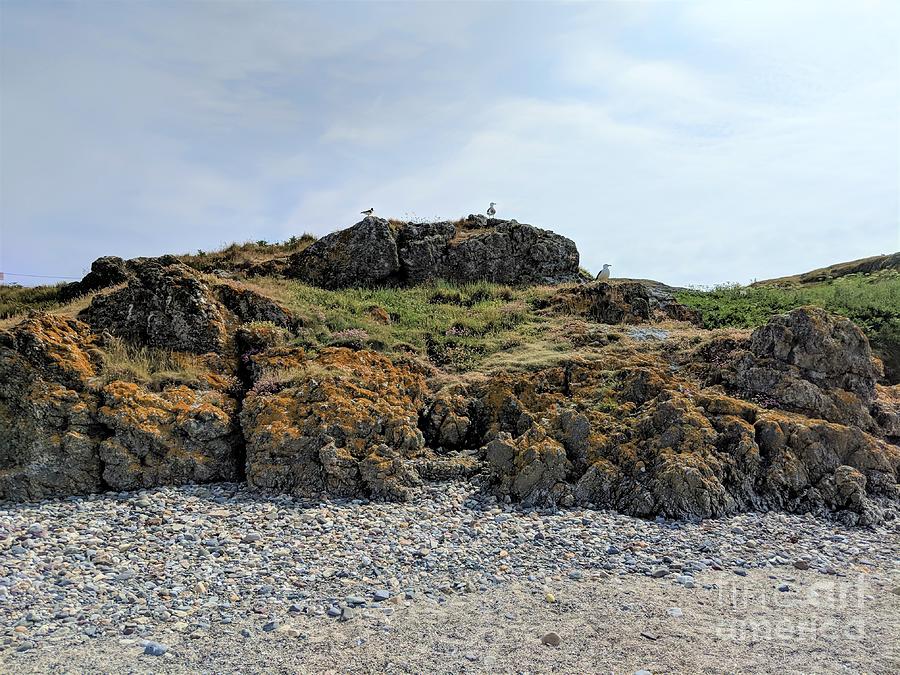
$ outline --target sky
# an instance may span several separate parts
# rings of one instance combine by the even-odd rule
[[[577,242],[583,266],[595,273],[609,262],[614,276],[651,278],[678,285],[710,285],[794,274],[831,263],[900,250],[900,3],[874,0],[638,2],[416,2],[58,2],[1,0],[0,5],[0,272],[80,278],[99,255],[133,256],[215,249],[233,241],[282,240],[305,231],[320,235],[357,223],[362,209],[401,219],[455,219],[497,202],[498,215],[554,230]],[[6,276],[27,286],[53,279]]]

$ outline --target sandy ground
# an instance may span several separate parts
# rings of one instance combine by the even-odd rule
[[[550,588],[556,602],[530,585],[502,585],[486,593],[455,595],[442,605],[424,598],[398,602],[389,617],[378,608],[363,609],[349,622],[303,615],[287,620],[276,632],[262,632],[262,623],[217,625],[197,638],[172,632],[151,636],[170,647],[163,657],[144,656],[140,640],[105,638],[74,638],[60,644],[43,644],[28,652],[7,651],[0,656],[0,670],[10,673],[138,673],[451,672],[487,672],[632,673],[643,668],[654,673],[717,673],[900,672],[900,578],[861,570],[840,578],[812,572],[756,570],[741,578],[728,571],[700,575],[697,588],[687,589],[669,581],[630,576],[582,581],[565,580]],[[540,637],[551,630],[562,638],[559,647],[542,646]],[[253,631],[248,639],[240,635],[242,627]],[[776,590],[783,582],[790,586],[788,593]],[[680,608],[683,616],[671,616],[671,608]]]

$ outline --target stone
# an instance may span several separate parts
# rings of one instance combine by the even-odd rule
[[[278,620],[272,620],[264,624],[262,630],[266,632],[271,632],[276,630],[280,628],[281,624]]]
[[[540,640],[543,645],[551,646],[556,647],[561,644],[561,638],[557,633],[553,632],[548,632],[541,637]]]
[[[377,590],[373,593],[373,597],[376,602],[380,602],[388,600],[391,596],[390,592],[386,590]]]
[[[91,265],[91,270],[80,281],[64,285],[60,288],[58,297],[61,302],[68,302],[76,298],[101,289],[108,288],[123,283],[128,279],[129,273],[127,263],[121,258],[114,256],[106,256],[96,259]]]
[[[168,646],[164,644],[154,641],[148,641],[145,645],[143,654],[147,655],[156,656],[162,656],[168,652]]]
[[[676,607],[666,609],[667,615],[674,618],[679,618],[683,617],[683,609]]]

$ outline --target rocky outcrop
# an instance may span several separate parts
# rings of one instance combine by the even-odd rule
[[[305,363],[288,387],[269,393],[251,391],[244,402],[241,419],[247,449],[246,470],[247,480],[254,487],[306,496],[329,494],[340,496],[387,496],[401,500],[419,479],[402,461],[423,454],[424,439],[417,426],[418,414],[424,394],[424,379],[406,369],[396,367],[385,357],[371,352],[329,348]]]
[[[126,261],[116,256],[106,256],[97,259],[92,263],[90,272],[83,277],[80,281],[67,284],[60,289],[59,297],[62,302],[66,302],[100,289],[111,287],[125,282],[128,278],[128,269]]]
[[[128,283],[121,289],[95,296],[88,307],[79,314],[79,318],[88,323],[95,332],[106,332],[130,342],[147,346],[194,353],[221,352],[225,349],[231,327],[241,323],[266,322],[293,332],[300,324],[285,307],[249,287],[230,282],[219,282],[211,286],[195,271],[174,259],[136,259],[128,263],[130,274]]]
[[[325,288],[409,284],[441,279],[459,282],[487,281],[510,284],[560,283],[579,280],[577,249],[572,241],[552,232],[514,221],[502,221],[475,215],[457,223],[397,224],[371,216],[350,228],[328,235],[292,257],[287,275]]]
[[[165,265],[155,260],[148,260],[134,266],[132,278],[124,288],[94,297],[90,305],[78,317],[89,324],[95,332],[106,331],[115,336],[144,345],[198,353],[222,351],[227,337],[224,316],[209,287],[188,267],[179,263]]]
[[[130,382],[113,382],[103,388],[100,394],[102,404],[97,411],[97,419],[110,436],[99,444],[99,456],[103,466],[102,477],[106,484],[118,490],[130,490],[155,486],[236,480],[241,472],[237,450],[240,441],[236,421],[237,401],[220,391],[195,391],[184,386],[169,387],[158,393],[149,392]]]
[[[101,357],[87,325],[72,319],[64,319],[45,314],[30,317],[11,330],[0,332],[0,499],[35,500],[50,496],[77,494],[99,490],[101,469],[97,448],[105,433],[96,421],[97,398],[85,390],[86,383],[98,373]]]
[[[240,474],[240,442],[236,424],[237,400],[220,390],[196,391],[183,386],[172,386],[153,393],[132,382],[114,381],[104,385],[104,354],[89,326],[80,321],[43,314],[30,317],[10,331],[0,332],[0,499],[32,500],[112,489],[121,490],[165,485],[237,479]]]
[[[717,375],[728,388],[742,396],[762,402],[768,406],[786,409],[834,422],[853,425],[878,434],[878,424],[871,414],[879,371],[865,335],[849,320],[835,316],[815,307],[805,307],[775,317],[767,324],[755,330],[748,343],[739,344],[723,357],[724,362]]]
[[[657,287],[643,282],[633,281],[618,281],[608,282],[600,281],[562,289],[549,300],[549,305],[558,313],[580,316],[599,323],[610,324],[633,324],[670,319],[700,323],[700,317],[698,313],[677,302],[673,295]]]

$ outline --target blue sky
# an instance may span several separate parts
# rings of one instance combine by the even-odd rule
[[[585,266],[595,272],[607,261],[619,276],[646,277],[680,285],[744,281],[795,273],[834,262],[900,250],[900,11],[895,1],[735,2],[478,3],[102,2],[59,3],[3,1],[0,7],[0,266],[3,271],[79,277],[99,255],[138,256],[216,248],[231,241],[280,240],[305,231],[321,234],[353,224],[367,206],[389,217],[455,218],[497,203],[500,215],[556,230],[576,240]]]

